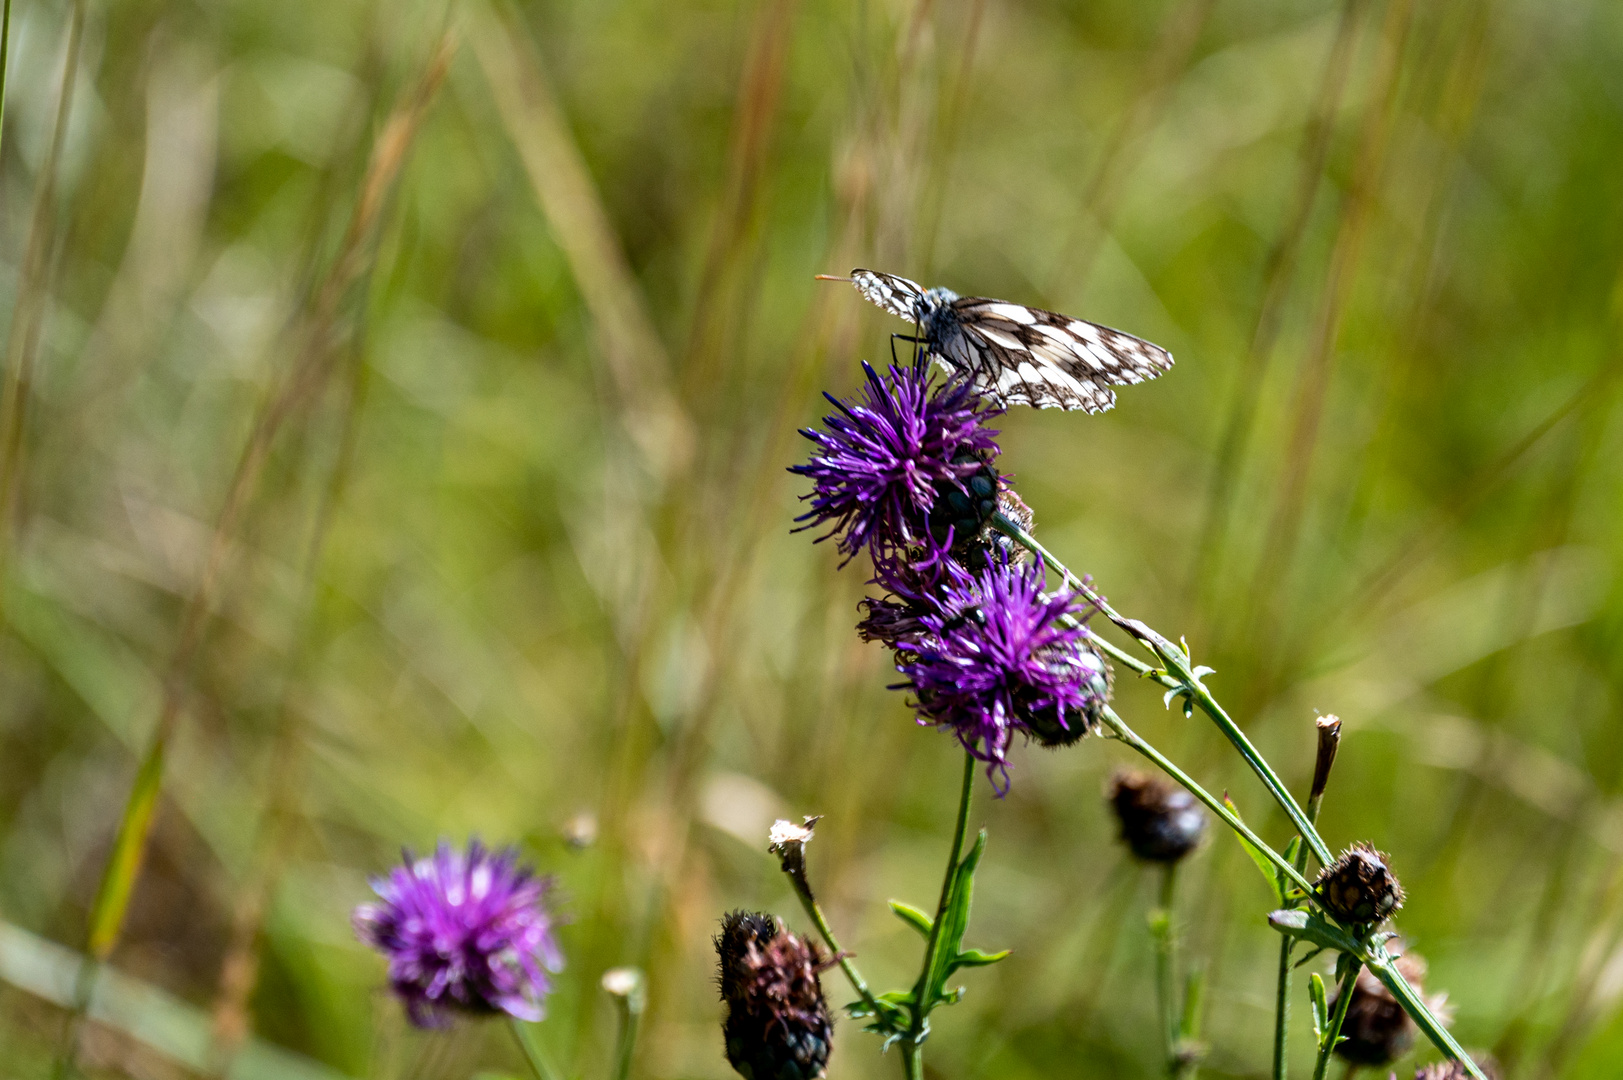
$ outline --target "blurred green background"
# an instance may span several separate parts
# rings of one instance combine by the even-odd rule
[[[1308,782],[1315,709],[1348,722],[1322,825],[1333,846],[1364,838],[1388,851],[1412,898],[1397,924],[1450,998],[1462,1042],[1498,1052],[1515,1078],[1612,1077],[1623,1071],[1623,498],[1623,6],[1609,0],[730,0],[485,3],[480,0],[16,0],[0,180],[0,297],[9,328],[0,440],[0,1072],[49,1075],[94,900],[138,766],[161,727],[170,741],[151,845],[80,1061],[96,1077],[454,1078],[524,1069],[501,1024],[412,1033],[347,923],[370,874],[441,836],[516,842],[562,885],[569,964],[539,1037],[571,1075],[605,1076],[615,1014],[597,979],[616,963],[646,967],[652,995],[636,1075],[724,1078],[710,936],[725,908],[758,906],[806,927],[764,844],[772,817],[823,812],[811,874],[845,943],[882,987],[912,981],[918,942],[884,901],[934,902],[961,760],[949,738],[913,726],[881,651],[852,634],[867,568],[789,531],[819,390],[849,393],[899,324],[816,274],[861,265],[1096,319],[1166,344],[1179,366],[1100,417],[1021,411],[1005,417],[1002,466],[1037,513],[1038,535],[1129,614],[1189,640],[1214,689],[1298,791]],[[1095,739],[1062,754],[1017,749],[1007,799],[980,785],[973,819],[991,830],[969,943],[1016,951],[936,1019],[926,1058],[937,1078],[1155,1076],[1160,1070],[1146,913],[1155,883],[1119,851],[1100,793],[1127,750]],[[1275,959],[1267,887],[1229,837],[1214,834],[1181,877],[1188,954],[1208,968],[1208,1076],[1266,1075]],[[1209,724],[1164,711],[1154,688],[1120,679],[1119,710],[1282,846],[1286,823]],[[874,1039],[842,1023],[832,1077],[895,1076]],[[1294,1048],[1299,1071],[1311,1053],[1302,992]]]

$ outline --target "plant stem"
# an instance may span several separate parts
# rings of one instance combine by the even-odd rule
[[[538,1080],[559,1080],[558,1074],[551,1068],[538,1046],[534,1045],[524,1022],[513,1018],[509,1023],[510,1029]]]
[[[12,0],[4,0],[3,11],[0,15],[0,134],[3,134],[3,126],[6,97],[7,78],[9,63],[9,33],[11,20]]]
[[[1339,987],[1337,1005],[1318,1052],[1312,1080],[1323,1080],[1334,1049],[1340,1038],[1339,1034],[1349,1007],[1361,965],[1359,958],[1346,953],[1348,965]]]
[[[1156,941],[1156,982],[1157,1002],[1161,1020],[1167,1073],[1175,1079],[1179,1074],[1179,1014],[1175,986],[1176,964],[1176,932],[1173,922],[1173,911],[1176,889],[1176,863],[1166,863],[1161,868],[1159,907],[1151,916],[1151,923]]]
[[[1293,969],[1292,958],[1294,940],[1286,935],[1281,935],[1279,962],[1276,986],[1276,1019],[1273,1052],[1273,1080],[1287,1080],[1288,1068],[1287,1059],[1289,1019]]]
[[[789,878],[798,899],[833,956],[838,958],[838,964],[855,991],[872,1015],[878,1016],[881,1009],[869,987],[837,940],[819,904],[810,891],[803,878],[789,873]]]
[[[922,969],[915,987],[909,1029],[903,1040],[904,1065],[910,1078],[922,1076],[922,1043],[928,1031],[927,1018],[935,1002],[925,1000],[934,985],[934,968],[944,920],[962,853],[972,796],[977,763],[973,755],[966,749],[960,796],[952,843],[944,874],[942,888],[924,957]]]
[[[1170,641],[1140,622],[1123,617],[1016,522],[1001,512],[994,515],[992,523],[995,528],[1036,555],[1115,624],[1131,635],[1167,665],[1167,670],[1159,672],[1137,662],[1128,662],[1122,652],[1096,636],[1091,640],[1113,657],[1164,685],[1183,692],[1209,716],[1252,768],[1293,823],[1322,866],[1331,862],[1331,853],[1305,813],[1271,767],[1238,726],[1195,676],[1188,663],[1188,656]]]
[[[1296,885],[1312,896],[1312,885],[1292,864],[1263,841],[1224,805],[1129,727],[1108,705],[1102,712],[1102,720],[1119,739],[1147,758],[1191,793],[1231,829],[1255,846]]]

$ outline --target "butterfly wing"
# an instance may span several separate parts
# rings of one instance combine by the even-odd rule
[[[894,275],[858,268],[852,271],[851,280],[864,297],[883,309],[909,322],[915,322],[918,301],[924,296],[924,289],[913,281]]]
[[[962,298],[952,303],[959,333],[942,343],[949,360],[966,369],[983,392],[1003,403],[1099,413],[1112,407],[1116,400],[1110,386],[1139,383],[1159,376],[1172,367],[1173,359],[1166,350],[1132,335],[1050,311],[984,298]]]

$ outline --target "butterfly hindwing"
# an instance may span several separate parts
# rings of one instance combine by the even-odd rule
[[[1007,403],[1099,413],[1113,407],[1116,396],[1109,386],[1131,384],[1157,377],[1173,366],[1170,354],[1156,345],[1120,331],[1050,311],[984,298],[961,298],[952,303],[964,350],[976,355],[960,358],[973,368],[976,381],[989,394]]]

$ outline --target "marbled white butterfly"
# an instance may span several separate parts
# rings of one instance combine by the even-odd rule
[[[919,342],[939,361],[970,380],[982,395],[1000,405],[1015,404],[1099,413],[1115,405],[1115,392],[1109,386],[1131,384],[1158,377],[1173,366],[1172,354],[1158,346],[1114,329],[1044,310],[987,298],[960,297],[945,288],[926,289],[905,278],[858,268],[847,279],[818,274],[819,279],[850,281],[872,303],[920,327]]]

